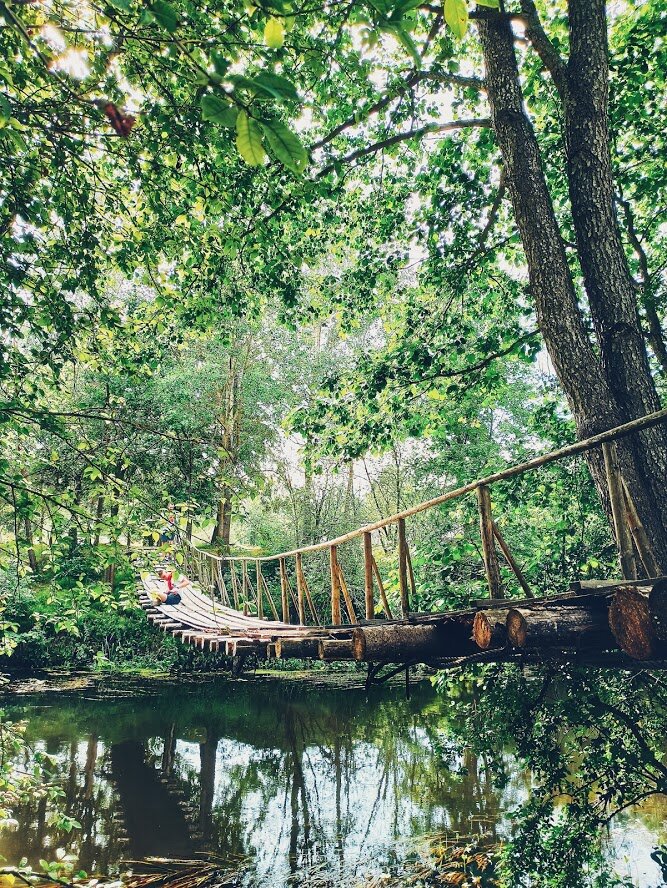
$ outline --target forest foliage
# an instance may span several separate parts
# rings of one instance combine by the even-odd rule
[[[173,663],[176,651],[157,643],[133,608],[134,548],[158,541],[171,516],[197,544],[258,555],[325,539],[415,504],[458,484],[656,409],[665,395],[665,272],[667,9],[664,0],[605,5],[601,0],[486,2],[393,0],[246,3],[239,0],[103,0],[99,2],[0,0],[0,535],[3,653],[37,664],[125,661],[143,643],[152,662]],[[494,488],[494,515],[534,590],[552,593],[578,577],[609,576],[617,568],[598,461],[560,463]],[[416,609],[441,609],[479,597],[485,584],[473,501],[424,514],[408,527],[417,583]],[[655,429],[620,454],[633,497],[663,561],[667,550],[667,442]],[[624,689],[610,686],[609,697],[588,712],[610,728],[581,779],[597,780],[617,751],[631,775],[637,750],[623,746],[617,720],[636,719],[632,696],[618,717],[607,708]],[[540,773],[545,786],[563,789],[561,751],[537,733],[558,734],[539,700],[530,737],[517,722],[499,725],[550,765]],[[545,848],[553,793],[532,805],[519,854],[536,855],[535,884],[547,884],[546,864],[529,843],[541,828]],[[568,879],[584,857],[590,810],[575,805]],[[375,544],[391,599],[397,595],[395,540],[388,530]],[[343,551],[353,595],[364,599],[359,551]],[[326,565],[310,564],[313,592],[325,603]],[[570,738],[582,737],[566,696],[558,710]],[[509,672],[498,686],[514,700],[526,690]],[[661,764],[659,731],[649,719],[650,753]],[[613,784],[614,804],[627,788]]]

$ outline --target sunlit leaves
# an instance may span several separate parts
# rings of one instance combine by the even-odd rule
[[[299,174],[304,170],[308,162],[308,156],[306,151],[299,139],[288,127],[278,120],[262,121],[262,127],[269,145],[278,160],[293,172]]]
[[[465,36],[468,26],[468,12],[466,0],[445,0],[444,5],[444,11],[445,21],[455,36],[460,39]]]
[[[178,26],[178,15],[174,7],[165,0],[155,0],[150,9],[158,24],[163,28],[170,33],[174,33]]]
[[[273,17],[266,22],[264,33],[264,41],[267,47],[271,49],[278,49],[282,47],[284,42],[284,28],[280,19]]]
[[[245,111],[241,111],[238,115],[236,123],[236,143],[239,153],[249,166],[259,166],[264,163],[266,156],[260,130],[257,124]]]
[[[281,102],[290,101],[298,101],[298,94],[292,82],[286,78],[268,71],[263,71],[253,77],[235,75],[229,78],[236,90],[246,90],[262,98],[276,99]]]
[[[202,115],[204,120],[208,120],[221,126],[228,128],[235,128],[237,120],[238,113],[237,109],[231,106],[228,102],[217,95],[213,94],[206,94],[201,101]]]

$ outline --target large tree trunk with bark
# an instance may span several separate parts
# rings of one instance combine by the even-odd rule
[[[574,121],[577,105],[574,95],[566,100],[567,164],[580,260],[600,348],[599,354],[589,338],[543,169],[539,146],[533,126],[526,113],[509,19],[502,13],[482,17],[478,24],[486,71],[486,84],[495,134],[503,158],[505,177],[527,262],[531,292],[541,333],[572,411],[580,437],[591,435],[658,408],[658,401],[650,375],[633,295],[625,262],[613,208],[613,194],[608,194],[611,175],[606,117],[606,93],[588,70],[581,90],[596,88],[596,102],[605,108],[601,124],[597,108],[595,122]],[[663,570],[667,562],[667,493],[664,489],[667,454],[662,431],[621,446],[621,470]],[[591,452],[588,463],[605,508],[609,514],[608,494],[600,454]],[[605,144],[608,169],[599,170],[600,158],[585,156],[592,126],[597,140]],[[586,39],[578,34],[579,43],[569,79],[581,76]],[[607,259],[593,257],[603,241]],[[600,66],[599,49],[588,67]],[[584,0],[576,0],[575,4],[583,17]],[[560,95],[567,95],[567,88],[559,78]],[[602,76],[606,79],[606,48],[604,44],[605,64]],[[570,26],[581,27],[576,16]]]
[[[567,173],[579,261],[600,351],[602,366],[607,382],[627,420],[659,410],[661,405],[651,373],[639,317],[634,284],[628,267],[615,208],[615,196],[611,158],[608,107],[609,82],[607,28],[604,0],[569,0],[570,56],[562,83]],[[622,468],[641,518],[652,526],[652,538],[667,535],[667,426],[661,425],[639,434],[634,440],[621,443]]]

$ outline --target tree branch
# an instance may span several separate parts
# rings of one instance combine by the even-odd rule
[[[492,126],[491,118],[470,118],[456,121],[452,121],[441,124],[430,124],[405,132],[396,134],[381,141],[356,150],[336,160],[320,170],[317,175],[318,179],[325,176],[339,165],[353,162],[404,141],[421,138],[428,135],[433,135],[468,128],[487,128]]]
[[[327,144],[347,129],[358,124],[372,115],[384,109],[395,99],[403,95],[420,82],[434,81],[442,83],[480,90],[484,89],[484,81],[478,78],[446,73],[442,73],[430,71],[413,71],[403,83],[366,108],[352,116],[337,126],[321,139],[309,147],[311,152],[320,148]]]
[[[545,67],[551,75],[555,85],[560,93],[565,73],[565,63],[555,47],[548,37],[541,22],[537,9],[533,0],[521,0],[521,7],[523,12],[526,29],[526,35]]]

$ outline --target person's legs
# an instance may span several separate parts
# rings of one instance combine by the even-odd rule
[[[154,601],[157,602],[165,603],[169,594],[158,590],[154,588],[149,590],[149,594]]]

